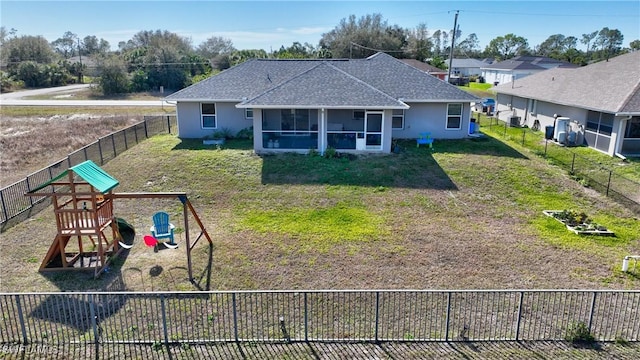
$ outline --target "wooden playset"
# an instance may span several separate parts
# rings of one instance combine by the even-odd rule
[[[184,229],[189,276],[192,281],[191,251],[203,235],[212,247],[212,241],[186,194],[177,192],[161,193],[113,193],[113,189],[120,183],[93,162],[89,160],[68,169],[56,177],[42,184],[25,194],[26,196],[43,197],[51,197],[57,225],[57,234],[41,264],[40,271],[70,270],[93,270],[96,278],[107,269],[107,264],[123,250],[130,247],[123,244],[118,221],[114,215],[114,200],[121,199],[178,198],[183,205],[184,219]],[[191,213],[200,229],[200,235],[191,243],[189,235],[189,213]]]

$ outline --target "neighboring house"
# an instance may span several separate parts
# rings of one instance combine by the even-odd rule
[[[526,56],[519,56],[514,58],[485,66],[481,68],[481,73],[486,83],[498,85],[511,82],[515,80],[520,79],[529,75],[553,68],[561,67],[562,68],[577,68],[578,65],[546,57]]]
[[[559,124],[555,117],[566,117],[571,120],[565,123],[563,130],[554,128],[554,135],[561,131],[572,133],[575,144],[583,144],[611,155],[640,156],[640,50],[579,68],[555,68],[531,75],[512,84],[499,85],[490,89],[497,93],[497,110],[499,119],[532,127],[537,122],[541,129]]]
[[[365,59],[339,59],[296,60],[252,59],[175,93],[165,99],[177,102],[178,135],[182,138],[199,138],[212,133],[216,129],[227,129],[234,132],[253,126],[255,152],[287,151],[308,152],[310,148],[323,152],[329,147],[342,151],[367,152],[391,152],[391,138],[418,138],[421,132],[431,132],[432,138],[449,139],[465,138],[469,134],[471,113],[470,104],[478,98],[383,53],[379,53]]]
[[[414,59],[401,59],[401,61],[420,70],[438,78],[439,79],[445,81],[448,71],[440,69],[436,67],[421,61]]]
[[[477,76],[481,75],[481,68],[485,67],[491,63],[489,63],[482,60],[468,58],[462,59],[458,59],[454,58],[451,62],[451,77],[467,77],[475,75]],[[444,62],[449,66],[449,59]]]

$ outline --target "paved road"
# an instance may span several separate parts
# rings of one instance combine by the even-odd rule
[[[64,96],[91,86],[88,84],[75,84],[66,86],[32,90],[26,90],[0,94],[0,106],[93,106],[175,106],[175,104],[160,100],[75,100],[63,99]],[[50,100],[38,100],[24,99],[25,97],[36,96],[47,94],[60,94],[61,100],[52,99]]]

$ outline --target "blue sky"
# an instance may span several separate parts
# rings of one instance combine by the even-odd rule
[[[0,0],[0,23],[8,29],[15,28],[18,35],[42,35],[50,42],[62,36],[64,32],[70,31],[82,37],[92,35],[108,40],[114,50],[119,42],[128,40],[140,30],[168,30],[191,39],[195,47],[211,36],[230,38],[237,49],[257,48],[269,50],[291,45],[295,41],[317,44],[323,34],[337,26],[340,20],[352,14],[359,16],[380,12],[390,25],[396,24],[405,28],[414,28],[421,23],[426,23],[429,31],[452,29],[455,11],[460,10],[458,21],[463,38],[472,33],[476,34],[483,49],[495,37],[511,33],[524,37],[533,48],[554,33],[577,37],[606,27],[619,29],[624,36],[624,47],[632,40],[640,39],[640,0],[608,1],[369,1],[164,1],[160,0],[148,1],[32,1],[28,0],[10,1]],[[585,46],[578,43],[580,50]]]

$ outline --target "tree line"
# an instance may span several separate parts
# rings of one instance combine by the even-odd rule
[[[391,25],[379,14],[370,14],[358,18],[354,15],[345,18],[332,30],[323,34],[317,45],[295,42],[290,46],[267,52],[261,49],[236,50],[231,40],[221,37],[211,37],[195,47],[188,38],[166,30],[142,30],[128,40],[119,42],[115,51],[109,42],[91,35],[83,37],[69,31],[50,43],[42,36],[18,35],[17,30],[0,27],[0,83],[2,91],[21,86],[32,87],[56,86],[85,81],[83,77],[88,76],[97,83],[104,94],[110,94],[156,90],[162,87],[169,90],[178,90],[220,71],[253,58],[301,59],[308,58],[363,58],[380,51],[386,52],[394,57],[416,59],[446,70],[452,44],[454,57],[473,58],[490,58],[500,61],[523,55],[543,56],[583,65],[640,49],[640,40],[631,41],[628,47],[623,47],[623,34],[617,29],[606,28],[578,36],[555,34],[533,48],[524,37],[511,33],[493,38],[483,50],[475,33],[464,36],[460,28],[449,31],[438,30],[431,32],[424,23],[412,29]],[[577,48],[579,42],[586,46],[584,51]]]

